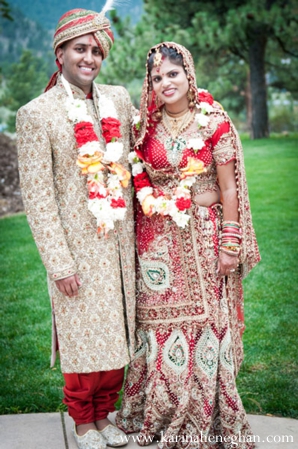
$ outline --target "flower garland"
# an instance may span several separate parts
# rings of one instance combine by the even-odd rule
[[[74,123],[74,133],[79,153],[78,152],[77,164],[81,169],[82,174],[87,176],[88,198],[88,208],[97,219],[98,234],[107,236],[108,232],[114,228],[114,222],[117,220],[124,220],[126,212],[126,204],[123,195],[123,188],[127,188],[131,174],[121,165],[117,163],[123,154],[123,144],[117,140],[122,137],[120,131],[121,122],[117,118],[116,110],[112,101],[100,94],[95,83],[94,86],[99,98],[99,104],[100,116],[103,137],[106,143],[106,151],[104,152],[94,129],[92,117],[88,113],[85,101],[78,99],[74,99],[69,84],[62,75],[62,81],[68,94],[66,105],[69,120]]]
[[[171,194],[156,193],[147,173],[145,171],[145,165],[142,160],[134,150],[128,156],[130,164],[132,165],[132,174],[134,178],[134,185],[137,198],[141,205],[145,216],[151,216],[156,213],[164,216],[169,215],[179,227],[185,228],[190,219],[190,215],[187,214],[187,210],[191,208],[191,187],[196,182],[197,176],[207,171],[204,162],[199,159],[192,157],[188,157],[186,167],[180,169],[180,180],[178,186],[174,188]],[[213,98],[209,92],[202,89],[198,89],[198,96],[199,104],[196,106],[199,111],[195,114],[195,121],[197,122],[199,130],[207,126],[210,120],[209,114],[213,112]],[[187,141],[187,149],[191,149],[195,153],[204,148],[205,144],[204,140],[200,137]],[[134,120],[134,130],[136,134],[140,129],[140,116],[136,116]]]
[[[188,158],[188,163],[186,167],[179,170],[182,172],[180,176],[181,180],[171,195],[166,195],[162,193],[156,196],[152,185],[147,173],[144,170],[144,164],[134,150],[129,155],[129,161],[132,166],[132,170],[134,178],[134,184],[137,198],[141,205],[145,215],[150,216],[156,213],[164,216],[169,214],[178,226],[184,228],[188,223],[190,216],[186,212],[191,206],[191,187],[196,181],[196,175],[206,172],[205,163],[195,158]]]

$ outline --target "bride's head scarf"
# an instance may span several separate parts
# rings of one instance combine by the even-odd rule
[[[162,105],[156,97],[152,88],[151,74],[152,66],[157,66],[161,65],[163,60],[167,58],[163,53],[164,49],[168,49],[164,53],[170,53],[171,49],[175,50],[170,57],[170,61],[178,65],[182,65],[188,78],[190,96],[193,97],[194,102],[196,102],[197,96],[197,91],[195,69],[193,59],[191,53],[183,46],[174,42],[162,42],[152,47],[147,54],[146,63],[146,74],[142,89],[140,109],[141,125],[139,137],[136,143],[137,146],[142,144],[145,136],[148,123],[150,118]],[[177,58],[177,54],[181,56],[181,58]]]

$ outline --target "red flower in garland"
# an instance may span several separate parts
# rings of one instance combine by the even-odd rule
[[[146,172],[142,172],[134,177],[134,184],[136,191],[138,191],[143,188],[146,187],[150,187],[152,186],[148,176]]]
[[[214,101],[213,96],[208,92],[202,91],[198,93],[198,95],[199,101],[204,102],[206,102],[212,105]]]
[[[94,141],[98,141],[98,138],[94,131],[93,124],[90,122],[78,122],[74,127],[74,131],[76,140],[79,147],[80,147],[89,142]]]
[[[107,144],[111,142],[113,138],[117,139],[122,137],[120,130],[121,122],[114,118],[110,117],[108,118],[104,118],[101,120],[102,130],[103,136]]]
[[[115,199],[113,198],[110,203],[111,207],[116,208],[122,208],[126,207],[126,204],[124,199],[122,198]]]
[[[101,199],[106,198],[106,196],[102,195],[99,193],[94,192],[90,191],[89,194],[89,199],[92,200],[96,198]]]
[[[178,198],[175,203],[176,207],[181,211],[185,210],[191,207],[191,200],[189,197],[188,199],[182,198]]]
[[[100,184],[97,182],[96,182],[89,180],[87,182],[89,194],[89,199],[92,200],[96,198],[101,199],[106,198],[107,196],[107,191],[103,190],[101,194],[100,192],[99,194]],[[104,195],[103,193],[104,191],[105,193]]]

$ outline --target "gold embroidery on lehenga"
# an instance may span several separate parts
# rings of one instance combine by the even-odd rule
[[[157,357],[158,350],[158,346],[156,340],[155,334],[154,334],[153,330],[150,330],[146,333],[147,337],[147,354],[146,352],[147,363],[151,363],[155,361]]]
[[[146,335],[144,331],[142,330],[138,330],[137,333],[137,344],[135,350],[135,359],[136,359],[142,356],[146,353]]]
[[[220,354],[220,362],[233,376],[234,372],[234,366],[232,354],[231,337],[230,330],[228,329],[224,338],[222,342],[221,341]]]

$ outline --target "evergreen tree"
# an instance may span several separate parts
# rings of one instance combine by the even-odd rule
[[[10,13],[10,9],[9,5],[6,0],[0,0],[0,10],[1,16],[5,19],[12,21],[13,20]]]
[[[17,110],[25,104],[42,93],[48,81],[48,77],[42,59],[34,56],[29,50],[24,50],[18,64],[17,62],[11,66],[11,74],[7,82],[4,95],[2,99],[3,104],[14,113],[10,117],[8,123],[8,129],[11,133],[15,131],[15,119]]]
[[[185,44],[191,51],[196,61],[201,55],[210,55],[214,62],[215,67],[222,62],[226,61],[227,55],[232,54],[241,61],[245,61],[249,69],[249,80],[252,112],[251,131],[251,138],[259,138],[268,136],[267,88],[265,75],[274,65],[280,68],[275,70],[275,75],[280,71],[284,73],[281,62],[282,58],[278,60],[277,55],[294,59],[298,57],[297,42],[295,35],[297,24],[297,6],[295,0],[216,0],[210,1],[200,0],[194,1],[182,0],[178,2],[174,0],[145,0],[145,8],[148,14],[152,16],[155,27],[171,38]],[[269,44],[271,49],[268,53]],[[211,64],[209,70],[213,69]]]

